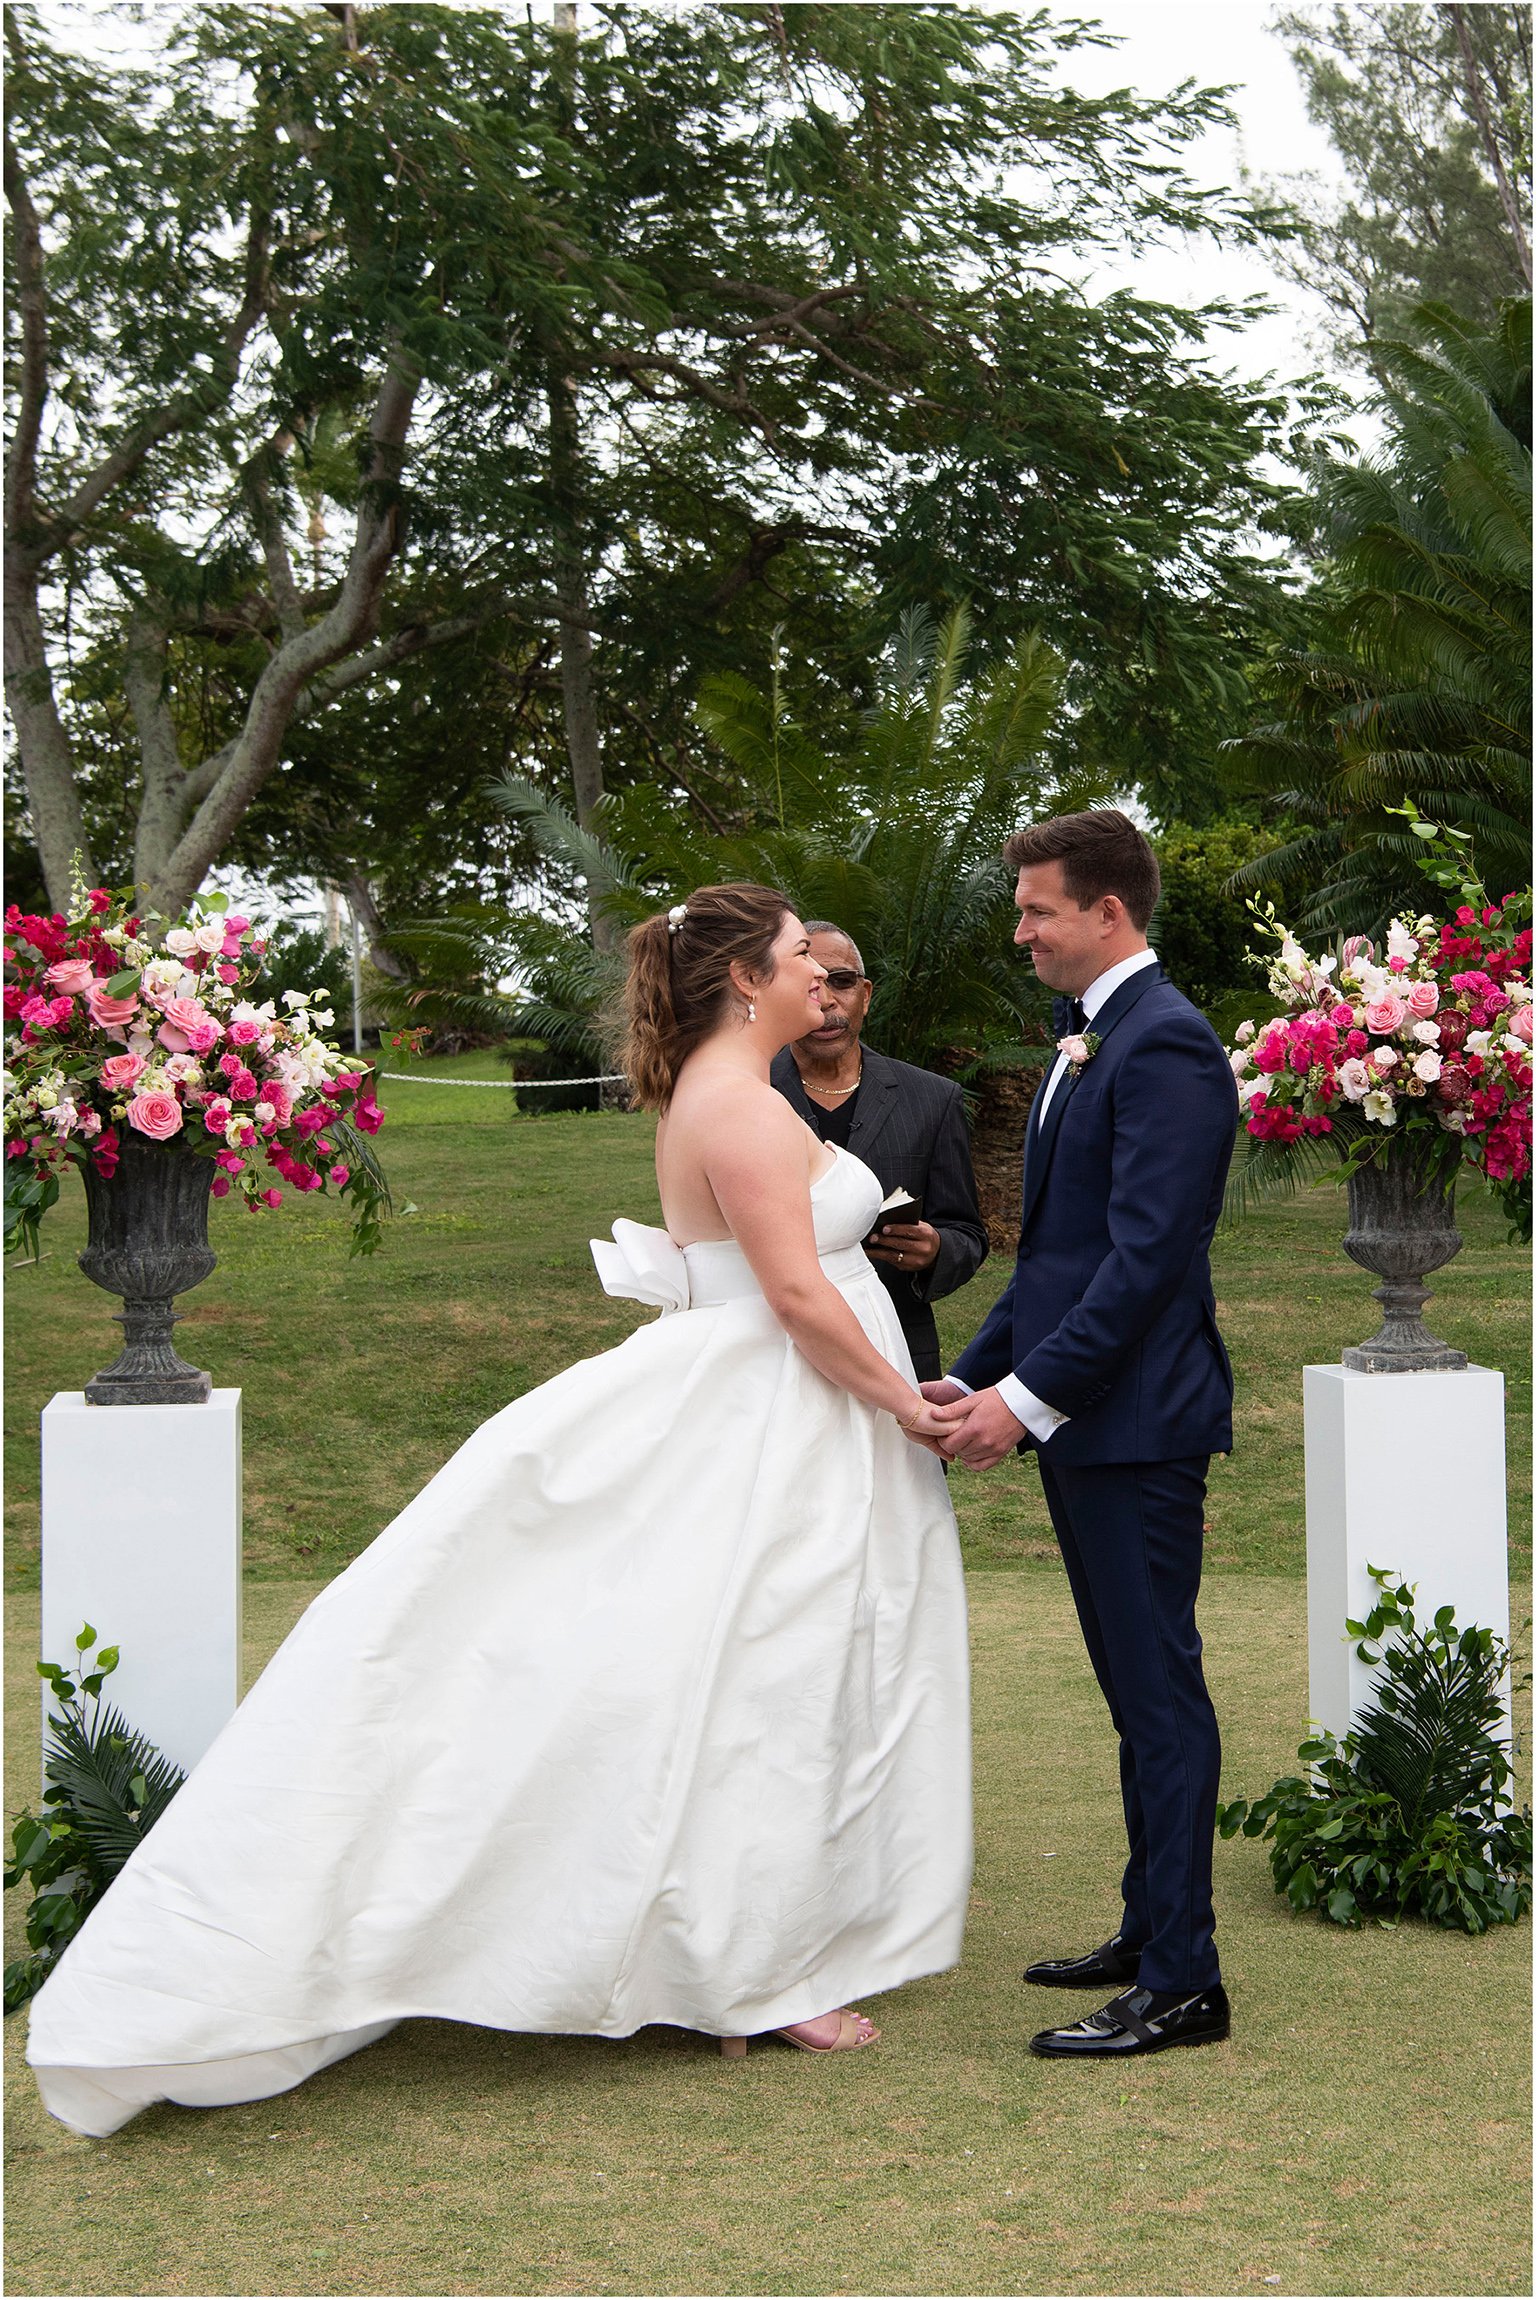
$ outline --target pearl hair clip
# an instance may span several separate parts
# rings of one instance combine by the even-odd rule
[[[669,933],[676,934],[680,929],[688,915],[686,904],[679,904],[670,909],[668,915]]]

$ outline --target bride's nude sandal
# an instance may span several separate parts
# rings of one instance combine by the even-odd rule
[[[788,2027],[767,2032],[799,2050],[821,2054],[865,2049],[879,2041],[881,2032],[864,2016],[841,2007],[838,2012],[839,2028],[837,2036],[828,2044],[818,2044],[793,2034]],[[719,2040],[722,2057],[737,2059],[746,2057],[749,2040],[746,2036],[724,2037]]]

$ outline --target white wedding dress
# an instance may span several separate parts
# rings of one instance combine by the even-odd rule
[[[801,2021],[957,1961],[971,1860],[966,1624],[956,1532],[939,1461],[809,1365],[777,1323],[735,1244],[675,1247],[664,1233],[621,1222],[594,1251],[608,1289],[663,1305],[661,1318],[513,1403],[481,1427],[380,1537],[316,1599],[33,2001],[28,2052],[47,2108],[79,2133],[108,2134],[152,2101],[223,2105],[278,2094],[412,2017],[520,2031],[623,2037],[651,2022],[739,2035]],[[895,1311],[860,1246],[882,1194],[870,1170],[842,1151],[811,1191],[821,1263],[883,1355],[911,1370]]]

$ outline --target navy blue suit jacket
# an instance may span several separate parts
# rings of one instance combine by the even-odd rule
[[[1231,1449],[1232,1372],[1216,1319],[1208,1255],[1236,1133],[1238,1106],[1234,1077],[1215,1031],[1155,965],[1123,981],[1090,1024],[1101,1044],[1086,1066],[1061,1078],[1041,1126],[1027,1131],[1021,1232],[1013,1280],[951,1371],[973,1388],[989,1387],[1011,1370],[1032,1393],[1071,1418],[1048,1439],[1050,1460],[1063,1466],[1179,1459]]]

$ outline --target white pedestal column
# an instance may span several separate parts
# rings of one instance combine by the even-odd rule
[[[121,1646],[122,1662],[104,1689],[104,1699],[184,1770],[195,1764],[232,1714],[240,1695],[242,1522],[240,1389],[216,1389],[204,1404],[94,1406],[80,1393],[58,1393],[42,1414],[42,1658],[69,1664],[82,1623],[91,1623],[103,1644]]]
[[[1417,1584],[1416,1618],[1427,1625],[1440,1605],[1452,1604],[1458,1627],[1485,1626],[1507,1640],[1509,1618],[1502,1375],[1482,1367],[1410,1373],[1360,1373],[1334,1364],[1304,1368],[1310,1714],[1340,1736],[1367,1695],[1373,1673],[1356,1658],[1343,1621],[1367,1615],[1374,1593],[1367,1566],[1390,1569],[1395,1578]]]

